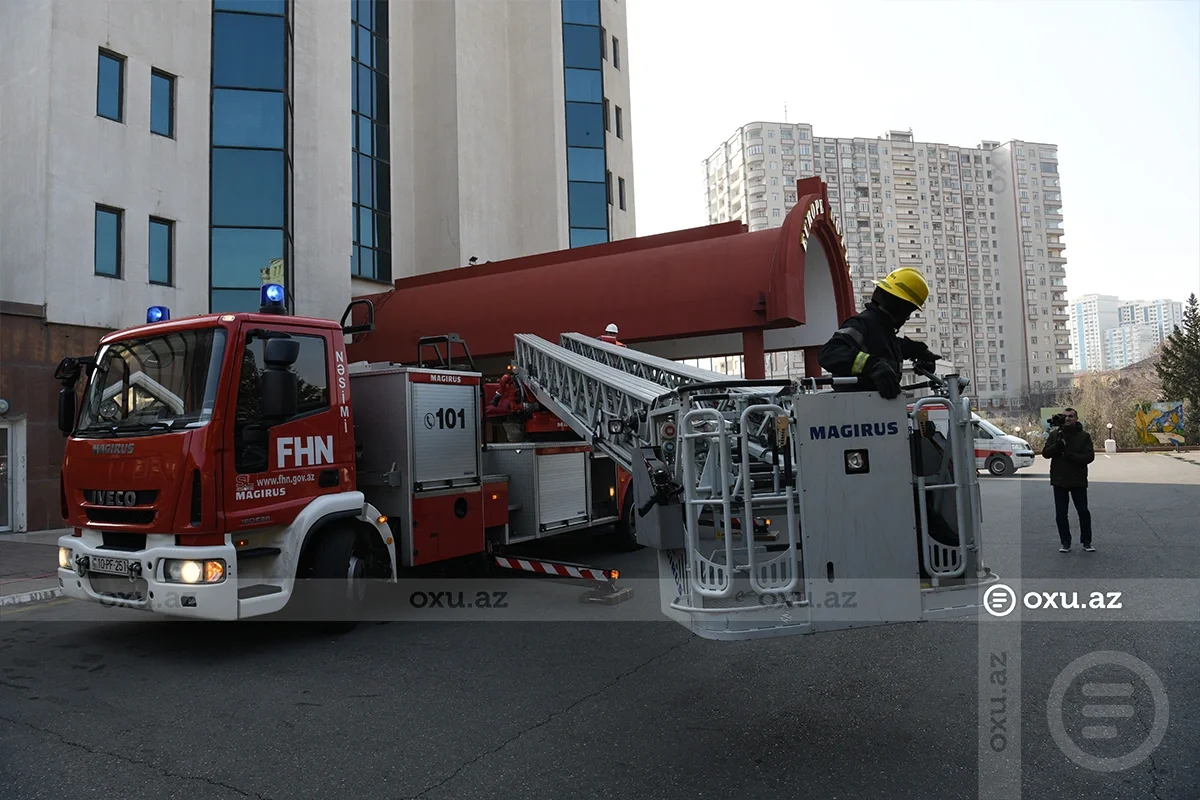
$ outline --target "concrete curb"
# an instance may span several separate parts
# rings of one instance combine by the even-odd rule
[[[39,589],[12,595],[0,596],[0,607],[4,607],[20,605],[58,598],[63,596],[63,591],[61,587],[51,587],[53,588]]]

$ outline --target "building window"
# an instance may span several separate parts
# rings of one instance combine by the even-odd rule
[[[97,116],[123,123],[124,79],[125,57],[100,49],[98,57],[97,92]]]
[[[569,247],[577,247],[607,242],[609,238],[609,208],[612,203],[611,174],[606,164],[605,132],[611,130],[609,102],[604,93],[602,62],[607,56],[607,34],[600,25],[600,0],[562,0],[566,134],[567,142]],[[616,107],[617,136],[623,136],[622,110]],[[617,41],[614,36],[614,66],[618,65]]]
[[[612,36],[612,61],[614,68],[619,70],[621,67],[621,58],[620,43],[618,37]]]
[[[122,278],[123,236],[123,210],[96,204],[94,226],[94,271],[96,275],[115,278]]]
[[[210,230],[210,310],[214,312],[254,311],[258,309],[261,284],[267,282],[280,283],[287,288],[285,306],[290,313],[294,308],[292,134],[292,4],[283,0],[213,0],[211,85]]]
[[[175,138],[175,77],[155,69],[151,71],[151,101],[150,128],[152,133],[169,138]]]
[[[354,229],[350,271],[353,276],[386,282],[392,278],[390,139],[388,4],[352,2],[352,48],[353,200]]]
[[[626,210],[626,185],[624,177],[618,177],[619,206],[622,211]]]
[[[148,277],[150,283],[168,286],[173,285],[174,269],[174,221],[151,217],[149,221],[149,245],[148,250],[149,272]]]
[[[615,106],[615,133],[618,139],[623,139],[623,113],[620,106]]]

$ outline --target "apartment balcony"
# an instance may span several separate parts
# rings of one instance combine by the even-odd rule
[[[898,205],[907,206],[918,206],[920,202],[916,194],[912,195],[897,195],[894,202]]]
[[[916,159],[912,152],[906,152],[898,151],[893,154],[893,161],[898,162],[915,163]]]
[[[764,153],[760,152],[752,155],[746,155],[746,164],[758,164],[764,162],[766,157]]]
[[[908,241],[903,241],[898,244],[898,248],[902,250],[914,250],[918,251],[923,247],[919,241],[906,242]]]
[[[1047,206],[1044,210],[1044,215],[1047,220],[1062,220],[1063,218],[1062,207],[1051,207]]]
[[[913,168],[897,166],[893,170],[893,174],[898,178],[903,178],[915,180],[917,173]]]
[[[1065,323],[1069,321],[1069,315],[1064,311],[1059,311],[1055,310],[1051,317],[1053,321],[1057,322],[1061,322]]]
[[[765,179],[766,171],[764,168],[751,169],[747,174],[747,181],[754,181],[760,179]]]
[[[914,211],[906,209],[904,209],[897,212],[897,218],[899,221],[912,222],[920,222],[920,215]]]
[[[768,203],[765,198],[753,199],[749,203],[748,207],[750,211],[764,210],[768,208]]]
[[[1064,297],[1056,298],[1051,300],[1052,305],[1057,306],[1065,307],[1069,304],[1067,299]]]

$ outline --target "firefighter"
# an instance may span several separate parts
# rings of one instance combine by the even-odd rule
[[[615,323],[611,323],[606,327],[605,334],[599,337],[600,340],[617,346],[624,347],[624,345],[617,339],[618,333],[618,328]]]
[[[913,313],[923,307],[929,294],[928,285],[919,271],[908,266],[893,271],[877,284],[871,299],[861,313],[845,321],[818,353],[819,365],[835,377],[857,376],[859,382],[849,390],[878,391],[885,399],[893,399],[901,393],[900,379],[903,361],[910,360],[919,368],[931,373],[941,356],[931,351],[926,344],[896,335]]]

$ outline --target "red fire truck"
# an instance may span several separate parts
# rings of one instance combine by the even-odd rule
[[[68,597],[189,617],[230,620],[294,609],[307,616],[346,612],[343,598],[358,604],[372,579],[393,580],[406,568],[491,553],[495,548],[611,523],[622,547],[637,547],[630,526],[630,474],[545,410],[511,372],[488,386],[490,396],[481,396],[483,374],[441,358],[440,366],[348,363],[344,337],[373,329],[374,310],[368,301],[354,301],[339,322],[283,315],[282,287],[264,286],[260,313],[212,314],[173,321],[165,307],[150,308],[145,325],[108,334],[94,357],[65,359],[60,365],[59,427],[68,435],[61,475],[62,515],[75,532],[60,541],[59,579]],[[533,570],[612,584],[616,572],[540,562]],[[346,324],[356,303],[368,306],[368,323],[358,327]],[[421,341],[436,346],[462,344],[453,334]],[[86,371],[87,383],[78,409],[74,385]]]

